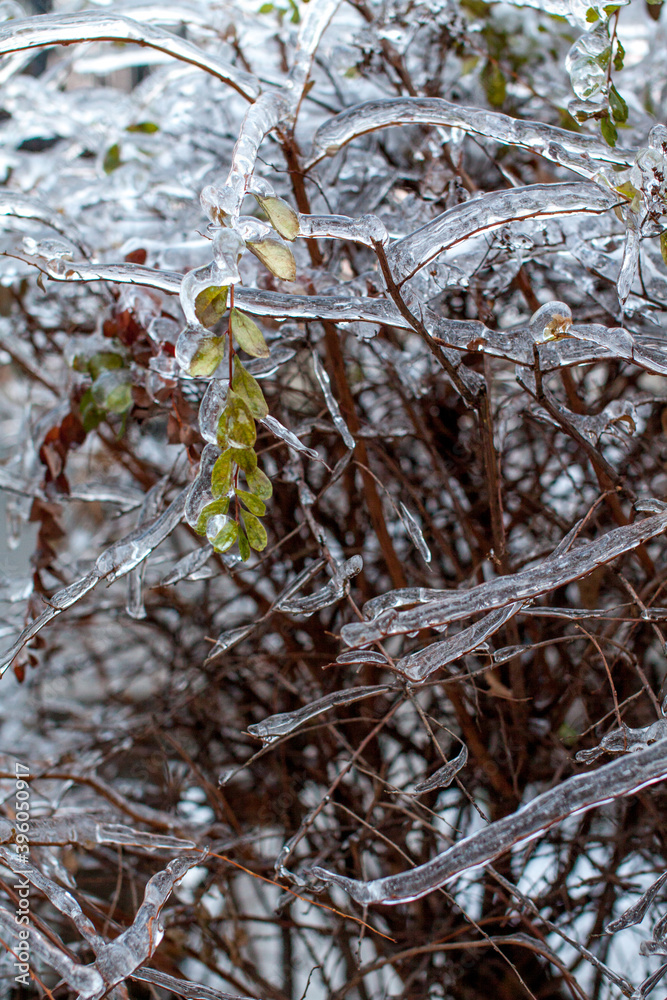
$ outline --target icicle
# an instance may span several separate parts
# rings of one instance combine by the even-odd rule
[[[466,765],[468,758],[468,750],[465,743],[456,758],[450,762],[446,763],[435,772],[431,777],[416,784],[413,790],[413,794],[419,794],[439,788],[447,788],[452,782],[459,771]]]
[[[314,351],[312,355],[313,368],[318,382],[323,393],[327,407],[332,417],[334,424],[339,431],[347,448],[354,451],[356,445],[355,440],[342,416],[337,402],[332,393],[329,376],[322,364],[318,354]]]

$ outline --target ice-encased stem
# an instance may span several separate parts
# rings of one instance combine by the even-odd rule
[[[601,214],[612,208],[620,199],[609,191],[587,182],[525,185],[517,188],[492,192],[455,206],[411,234],[393,244],[387,251],[387,258],[396,282],[404,282],[443,251],[474,237],[501,227],[511,222],[537,218],[558,217],[576,214]]]
[[[252,75],[223,60],[208,55],[192,43],[155,26],[139,22],[121,14],[85,11],[80,13],[42,15],[11,22],[0,28],[0,55],[15,52],[51,46],[96,41],[131,42],[150,47],[202,69],[231,86],[248,101],[256,99],[260,92],[259,83]]]
[[[289,105],[284,96],[277,92],[269,92],[261,95],[251,106],[244,117],[232,155],[232,160],[228,176],[222,188],[211,187],[206,189],[202,198],[202,204],[212,222],[219,223],[218,211],[234,219],[240,214],[242,203],[251,181],[259,148],[264,138],[286,116]]]
[[[324,157],[333,155],[349,142],[361,135],[387,127],[414,124],[453,127],[505,144],[529,150],[590,178],[599,168],[599,163],[633,164],[636,150],[612,148],[592,137],[534,121],[517,120],[501,113],[456,105],[439,98],[405,97],[373,100],[350,107],[321,125],[315,134],[307,166],[307,170]]]
[[[340,4],[340,0],[311,0],[303,12],[298,34],[295,54],[285,87],[285,92],[289,99],[291,116],[296,116],[310,73],[313,59],[323,33]]]
[[[30,929],[30,949],[32,959],[37,958],[59,973],[64,980],[79,994],[78,1000],[98,1000],[106,991],[105,984],[98,970],[89,965],[85,966],[71,959],[63,949],[58,947],[33,924]],[[19,935],[20,926],[17,922],[15,912],[10,913],[0,906],[0,937],[15,953],[21,942]]]
[[[313,215],[299,214],[300,236],[308,238],[327,238],[347,240],[360,243],[372,248],[377,241],[383,245],[390,239],[383,223],[374,215],[370,214],[355,218],[337,215]]]
[[[279,736],[288,734],[310,719],[335,706],[348,704],[393,690],[391,685],[380,685],[359,687],[333,692],[314,701],[300,709],[287,713],[281,713],[269,717],[262,722],[248,726],[248,732],[266,742],[270,742]]]
[[[348,646],[365,645],[391,635],[404,633],[446,624],[480,612],[530,599],[585,576],[598,566],[605,565],[624,553],[631,551],[667,529],[667,513],[663,512],[637,523],[612,530],[595,541],[583,544],[570,553],[548,558],[538,565],[516,574],[499,577],[464,591],[455,591],[448,597],[436,599],[417,608],[401,612],[391,609],[384,612],[371,622],[349,623],[341,629],[342,638]]]
[[[453,637],[432,644],[395,662],[396,669],[414,682],[421,682],[437,670],[476,649],[520,611],[523,605],[520,601],[486,615],[482,620],[463,630]]]
[[[465,838],[432,860],[409,871],[367,882],[346,878],[319,866],[312,869],[316,877],[339,885],[360,904],[381,903],[392,905],[409,902],[427,895],[461,874],[485,866],[513,847],[533,840],[561,821],[624,796],[634,793],[667,778],[667,753],[664,746],[659,743],[648,749],[601,767],[592,773],[576,775],[539,796],[510,815]]]

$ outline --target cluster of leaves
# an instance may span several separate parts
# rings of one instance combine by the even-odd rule
[[[266,513],[266,502],[272,495],[272,485],[265,473],[259,468],[255,448],[257,436],[255,421],[268,415],[268,407],[259,383],[246,369],[233,349],[234,343],[252,357],[266,357],[270,354],[263,334],[251,318],[232,306],[227,327],[231,368],[227,398],[219,418],[217,430],[217,444],[221,452],[213,468],[211,479],[211,491],[215,499],[202,508],[195,530],[200,534],[208,536],[216,552],[224,553],[238,541],[240,556],[246,562],[252,549],[262,551],[267,543],[267,532],[259,519]],[[227,289],[212,287],[198,295],[196,307],[203,325],[211,302],[226,297]],[[239,477],[242,472],[248,489],[239,488]],[[229,517],[229,507],[234,500],[235,516]]]

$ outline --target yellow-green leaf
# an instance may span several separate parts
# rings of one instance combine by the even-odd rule
[[[242,449],[252,448],[256,439],[256,431],[255,422],[247,404],[239,395],[231,394],[225,410],[227,439],[231,447]]]
[[[291,251],[286,245],[276,239],[269,237],[262,240],[246,243],[247,247],[279,280],[294,281],[296,277],[296,263]]]
[[[246,474],[251,473],[257,469],[257,457],[255,451],[251,448],[246,449],[232,449],[232,456],[233,460]]]
[[[291,206],[282,199],[274,196],[266,197],[256,196],[258,202],[268,217],[271,224],[280,235],[285,239],[292,241],[299,235],[300,229],[299,220],[297,214]]]
[[[667,231],[660,234],[660,248],[663,261],[667,266]]]
[[[263,500],[267,500],[271,498],[273,491],[271,482],[264,472],[260,469],[256,467],[253,471],[244,470],[249,490],[256,496]]]
[[[239,310],[235,308],[231,310],[230,321],[232,333],[239,346],[244,351],[254,357],[269,357],[270,352],[262,332],[255,322]]]
[[[267,415],[269,411],[268,406],[258,382],[244,367],[236,355],[234,361],[234,373],[232,383],[232,389],[245,400],[253,416],[257,419],[261,419]]]
[[[264,502],[256,496],[245,491],[237,489],[235,492],[240,501],[247,507],[250,512],[259,517],[263,516],[266,512],[266,506]]]
[[[246,562],[250,556],[250,548],[248,540],[244,531],[239,524],[238,537],[239,551],[242,561]]]
[[[225,337],[203,337],[188,366],[188,373],[193,377],[206,377],[211,376],[222,360],[224,353]]]
[[[120,152],[120,147],[118,143],[114,143],[107,151],[104,157],[102,166],[105,173],[109,174],[119,167],[121,165]]]
[[[266,546],[268,539],[266,530],[259,519],[255,515],[242,509],[241,515],[247,536],[249,544],[255,551],[262,551]]]
[[[229,549],[237,539],[239,531],[239,526],[236,521],[229,519],[222,529],[216,535],[212,540],[212,544],[215,551],[219,553],[223,553]]]
[[[226,310],[228,290],[228,286],[210,286],[199,293],[195,300],[195,313],[198,320],[204,327],[212,327],[221,319]]]
[[[140,133],[151,134],[159,131],[159,126],[153,122],[148,121],[134,124],[132,124],[126,127],[126,131],[133,133]]]
[[[232,453],[230,448],[220,455],[214,465],[211,476],[211,491],[214,497],[219,497],[224,496],[230,491],[232,476]]]

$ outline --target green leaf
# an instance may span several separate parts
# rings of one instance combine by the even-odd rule
[[[282,199],[274,196],[263,197],[255,195],[256,199],[263,210],[268,217],[271,224],[283,238],[292,241],[299,235],[300,229],[299,220],[297,214],[291,206]]]
[[[236,521],[229,519],[222,529],[216,535],[212,540],[211,544],[216,552],[223,553],[229,549],[233,545],[237,538],[239,533],[239,526]]]
[[[660,234],[660,248],[663,261],[667,267],[667,231]]]
[[[119,354],[114,352],[97,352],[90,357],[84,364],[93,379],[97,379],[102,372],[108,370],[115,370],[123,367],[124,361],[123,357]],[[75,370],[82,370],[76,363],[78,359],[75,359]]]
[[[226,515],[229,507],[229,497],[215,500],[204,507],[201,511],[194,529],[196,533],[202,536],[206,536],[206,529],[210,517],[217,515]]]
[[[195,314],[200,323],[205,327],[212,327],[221,319],[226,310],[228,290],[228,286],[211,286],[202,291],[196,296],[195,303]]]
[[[89,432],[97,428],[104,418],[104,411],[98,408],[93,398],[92,392],[89,388],[83,395],[79,403],[79,409],[83,426],[85,431]]]
[[[269,2],[263,3],[260,7],[258,12],[261,14],[268,14],[272,12],[274,8],[274,4]]]
[[[599,20],[599,16],[597,12],[594,8],[588,8],[586,12],[586,21],[589,23],[594,23]]]
[[[276,239],[268,237],[262,240],[254,242],[247,242],[246,246],[275,276],[282,280],[294,281],[296,277],[296,263],[291,251],[286,245]]]
[[[612,115],[616,123],[623,123],[627,121],[628,117],[628,107],[625,101],[612,84],[609,95],[609,102]]]
[[[254,472],[257,468],[257,457],[255,451],[251,447],[246,449],[232,449],[232,456],[233,460],[246,474]]]
[[[241,510],[241,516],[246,531],[249,544],[255,551],[262,551],[266,546],[268,539],[266,530],[259,519],[255,515],[244,510]]]
[[[123,384],[117,386],[110,391],[105,401],[105,406],[108,411],[118,414],[124,413],[132,407],[133,403],[131,385],[127,384]]]
[[[132,133],[140,133],[151,134],[159,131],[159,127],[156,123],[147,121],[130,125],[126,127],[126,131]]]
[[[601,133],[603,137],[609,146],[613,147],[616,145],[617,137],[617,130],[612,120],[608,117],[602,118],[600,123]]]
[[[230,322],[232,333],[240,348],[253,357],[269,357],[270,352],[263,335],[256,323],[238,309],[233,308],[230,315]]]
[[[231,487],[232,475],[232,454],[231,449],[227,449],[217,460],[214,465],[211,476],[211,491],[214,497],[218,498],[227,495]]]
[[[119,167],[121,165],[120,152],[120,147],[118,143],[114,143],[107,151],[104,157],[102,166],[105,173],[109,174]]]
[[[504,104],[506,96],[506,83],[505,78],[498,64],[487,61],[482,70],[480,78],[490,105],[493,107],[500,107]]]
[[[188,373],[193,377],[210,377],[221,362],[224,355],[225,337],[204,337],[201,341],[188,366]]]
[[[240,501],[247,507],[250,512],[259,517],[264,516],[266,512],[266,506],[264,502],[256,496],[245,491],[237,489],[235,492]]]
[[[256,439],[256,430],[255,423],[247,403],[238,395],[231,393],[223,415],[226,419],[226,433],[230,446],[234,448],[245,449],[253,447]]]
[[[207,504],[201,511],[199,516],[200,518],[205,517],[207,521],[211,517],[217,515],[226,515],[229,509],[230,497],[221,497]]]
[[[625,50],[622,44],[618,38],[616,38],[616,53],[614,57],[614,69],[619,72],[623,69],[624,65]]]
[[[234,373],[232,383],[232,390],[242,397],[247,404],[254,418],[261,419],[268,414],[269,409],[258,382],[243,366],[238,357],[234,355]]]
[[[256,496],[263,500],[267,500],[271,498],[273,491],[271,482],[264,472],[260,469],[256,467],[253,471],[249,472],[245,470],[246,480],[250,491]]]
[[[250,556],[250,548],[248,540],[244,531],[239,524],[238,529],[238,537],[239,551],[242,561],[246,562]]]

